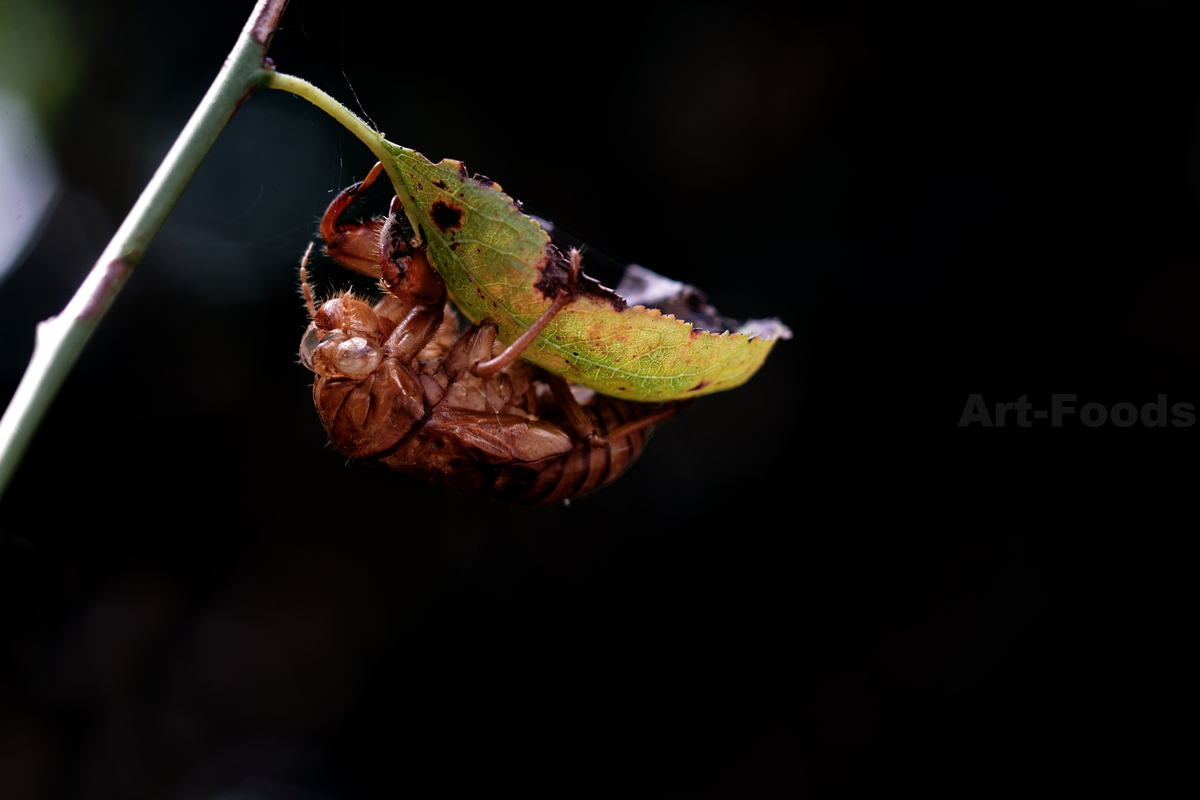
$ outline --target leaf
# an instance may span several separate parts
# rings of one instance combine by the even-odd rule
[[[551,242],[548,234],[490,179],[470,175],[462,163],[448,158],[435,165],[418,153],[388,141],[333,98],[306,81],[271,70],[268,86],[304,97],[327,112],[365,143],[384,165],[409,220],[427,244],[430,260],[443,278],[456,305],[472,321],[493,317],[503,341],[515,341],[548,307],[567,277],[563,253]],[[675,297],[651,291],[643,302],[687,312],[688,317],[713,327],[710,331],[652,307],[630,303],[592,279],[581,279],[578,296],[553,319],[522,357],[573,382],[619,398],[651,402],[684,399],[736,387],[756,373],[776,340],[792,334],[779,320],[750,321],[740,326],[716,315],[696,290],[643,271],[655,291],[665,284],[681,289]]]
[[[498,323],[500,339],[512,342],[544,312],[567,279],[566,254],[553,244],[547,232],[493,181],[479,175],[471,176],[461,162],[447,158],[435,165],[420,154],[386,141],[380,142],[389,157],[383,161],[410,222],[426,243],[430,260],[446,282],[450,297],[472,322],[489,316]],[[791,337],[786,327],[774,320],[757,323],[756,331],[705,330],[654,308],[629,304],[614,291],[583,275],[576,299],[561,311],[522,356],[528,360],[571,381],[609,395],[632,400],[657,402],[694,397],[739,386],[758,370],[777,339]]]

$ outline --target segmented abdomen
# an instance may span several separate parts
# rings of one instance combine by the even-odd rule
[[[637,457],[652,431],[650,426],[610,440],[608,446],[594,447],[580,441],[567,453],[536,469],[519,465],[507,465],[500,470],[491,488],[490,493],[515,502],[545,505],[580,496],[603,486],[617,478]],[[599,435],[604,436],[621,426],[655,410],[657,406],[621,401],[597,395],[592,403],[583,409],[590,417]]]

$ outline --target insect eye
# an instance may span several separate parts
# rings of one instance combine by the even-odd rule
[[[333,359],[335,368],[344,375],[354,378],[363,377],[374,371],[381,361],[381,354],[368,340],[362,337],[355,336],[341,341],[338,345]]]
[[[299,353],[301,360],[305,367],[311,371],[315,371],[313,364],[313,354],[320,343],[320,337],[317,331],[315,324],[310,324],[302,339]]]

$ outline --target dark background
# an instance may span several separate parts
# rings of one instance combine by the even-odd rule
[[[254,96],[233,119],[53,405],[0,509],[0,790],[5,798],[273,797],[348,798],[519,790],[526,795],[674,797],[853,797],[910,786],[931,797],[1162,790],[1183,775],[1191,703],[1194,573],[1196,427],[1033,426],[958,427],[969,394],[1048,409],[1052,392],[1100,403],[1200,402],[1196,368],[1200,328],[1197,22],[1184,3],[1117,3],[1077,15],[903,16],[874,4],[814,5],[784,16],[740,4],[465,7],[293,0],[270,51],[277,65],[366,110],[390,139],[490,176],[514,197],[618,256],[702,287],[725,314],[782,317],[796,332],[744,388],[706,398],[657,433],[638,463],[616,484],[562,508],[528,509],[412,483],[386,470],[347,464],[326,443],[296,351],[306,323],[294,269],[332,192],[367,172],[370,153],[308,103],[274,91]],[[0,390],[11,395],[32,349],[34,323],[61,310],[161,158],[231,47],[252,4],[222,0],[168,12],[160,2],[69,2],[70,93],[43,117],[66,187],[39,245],[0,288]],[[346,279],[323,259],[316,278],[328,290]]]

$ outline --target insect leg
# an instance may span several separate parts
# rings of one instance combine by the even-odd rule
[[[589,442],[594,446],[606,445],[610,440],[615,441],[620,439],[644,428],[651,427],[679,413],[692,403],[692,399],[665,403],[656,410],[644,416],[624,424],[609,432],[603,440],[597,437]]]
[[[601,446],[607,444],[606,440],[598,434],[592,421],[583,410],[566,381],[559,376],[547,372],[544,377],[572,429],[579,439],[593,446]]]
[[[362,192],[371,185],[382,171],[382,163],[377,163],[364,180],[341,191],[329,205],[321,220],[321,233],[326,245],[327,254],[340,264],[361,273],[373,276],[379,276],[379,265],[375,254],[381,223],[376,220],[369,220],[358,223],[344,223],[341,218]]]
[[[389,210],[389,216],[380,229],[377,247],[377,268],[384,288],[397,297],[424,305],[441,306],[446,303],[446,291],[444,282],[429,264],[424,247],[405,242],[399,232],[401,226],[399,221],[400,205],[398,197],[394,197]]]
[[[547,373],[545,377],[560,407],[577,436],[592,447],[608,446],[611,441],[616,441],[637,431],[656,425],[660,422],[677,414],[692,403],[692,399],[665,404],[658,409],[609,431],[606,436],[600,436],[591,420],[582,409],[565,380],[559,376]]]
[[[472,372],[483,377],[494,375],[517,360],[521,354],[553,319],[561,309],[573,299],[580,268],[581,254],[573,247],[570,252],[567,285],[558,291],[550,306],[535,322],[500,354],[488,360],[476,362],[472,367]]]
[[[471,365],[491,354],[496,336],[496,323],[488,317],[466,329],[454,343],[441,368],[449,380],[454,381],[465,373],[470,373]]]

